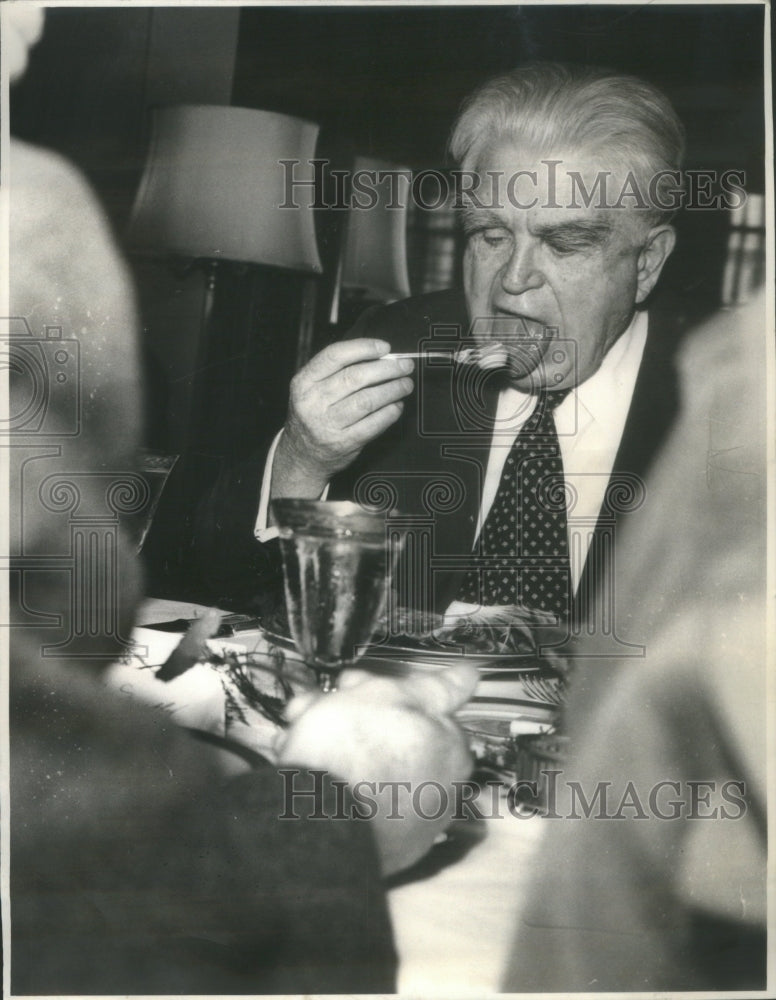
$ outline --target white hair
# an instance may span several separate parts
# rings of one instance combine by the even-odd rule
[[[604,150],[612,165],[632,171],[643,191],[648,191],[651,179],[663,172],[674,172],[674,178],[666,177],[656,186],[657,196],[648,213],[651,221],[666,220],[674,213],[661,207],[671,201],[662,195],[667,186],[676,189],[684,153],[684,129],[667,97],[652,85],[633,76],[621,75],[602,69],[553,63],[536,63],[487,81],[466,101],[453,128],[449,146],[451,154],[463,170],[478,170],[483,156],[497,141],[517,142],[536,152],[549,154],[561,148],[597,152]]]

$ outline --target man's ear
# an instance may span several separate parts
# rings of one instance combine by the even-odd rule
[[[661,225],[652,228],[648,233],[638,258],[637,285],[636,303],[642,303],[655,285],[660,275],[664,265],[674,248],[676,240],[675,229],[669,225]]]

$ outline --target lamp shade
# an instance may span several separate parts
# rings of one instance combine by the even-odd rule
[[[410,190],[410,171],[388,162],[358,156],[354,162],[354,175],[367,174],[369,186],[374,190],[376,203],[367,208],[351,207],[348,217],[341,282],[341,288],[364,291],[372,298],[388,302],[406,297],[410,294],[406,242],[407,213]],[[384,179],[379,181],[381,171]]]
[[[319,126],[287,115],[253,109],[206,105],[176,105],[153,110],[151,145],[130,221],[128,243],[133,249],[147,253],[254,263],[317,273],[322,271],[315,238],[311,188],[296,183],[312,180],[314,152]],[[288,199],[287,176],[294,176],[293,207],[280,208]],[[283,160],[298,161],[291,167],[282,165]]]

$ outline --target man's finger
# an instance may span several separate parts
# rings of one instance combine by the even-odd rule
[[[434,673],[418,673],[400,681],[404,698],[415,703],[430,715],[449,715],[468,702],[473,694],[479,680],[478,671],[468,663],[463,662]]]
[[[375,674],[368,670],[356,667],[350,667],[342,672],[338,679],[338,690],[343,691],[357,687],[366,682],[374,679]]]
[[[388,404],[377,411],[372,413],[343,430],[342,442],[346,450],[353,451],[359,450],[372,440],[380,435],[398,419],[403,411],[403,399]]]
[[[414,388],[414,384],[410,378],[393,378],[391,381],[365,388],[330,406],[330,415],[340,427],[349,428],[370,415],[379,411],[389,404],[397,402],[410,394]]]
[[[376,388],[383,384],[391,384],[410,374],[414,369],[414,361],[410,359],[379,359],[349,365],[341,369],[326,381],[327,393],[343,400],[363,389]]]
[[[386,341],[370,338],[358,338],[351,340],[340,341],[326,347],[311,359],[305,367],[304,371],[307,377],[313,382],[325,379],[347,366],[360,362],[376,360],[390,351],[390,346]]]
[[[376,698],[386,705],[412,705],[433,716],[449,715],[465,704],[473,694],[479,679],[478,671],[470,665],[462,661],[443,670],[434,671],[418,670],[407,675],[399,677],[372,674],[367,670],[356,667],[343,672],[339,680],[339,691],[351,691],[358,694],[366,700]]]
[[[284,713],[287,722],[292,723],[313,705],[322,695],[316,691],[312,691],[298,694],[287,703]]]

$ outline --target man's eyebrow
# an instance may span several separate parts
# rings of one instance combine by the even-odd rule
[[[505,224],[494,211],[484,208],[476,208],[470,204],[466,204],[460,209],[462,226],[466,232],[481,228],[503,228]]]
[[[535,235],[545,239],[559,236],[585,239],[593,243],[603,243],[612,231],[611,221],[590,219],[575,221],[566,221],[554,223],[538,223],[535,228]]]

